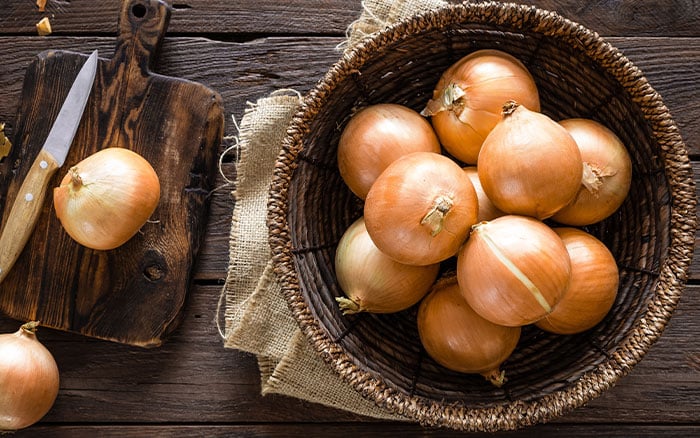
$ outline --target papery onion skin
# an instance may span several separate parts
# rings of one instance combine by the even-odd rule
[[[475,223],[478,212],[478,198],[469,178],[453,160],[443,155],[426,152],[416,152],[400,158],[391,164],[376,180],[369,192],[364,207],[364,216],[368,233],[381,252],[402,263],[412,265],[428,265],[440,262],[454,255],[467,237],[470,227]]]
[[[484,142],[479,156],[478,173],[484,191],[492,202],[501,210],[507,213],[531,216],[540,219],[549,218],[572,201],[578,192],[581,184],[583,163],[577,144],[569,133],[560,125],[544,114],[531,111],[515,102],[510,102],[504,106],[504,118],[491,132]]]
[[[438,363],[451,370],[464,373],[479,373],[496,386],[501,386],[505,380],[504,372],[499,370],[500,366],[512,353],[516,347],[521,333],[521,327],[506,327],[495,324],[483,318],[471,308],[462,296],[459,285],[453,280],[440,280],[423,300],[420,305],[417,318],[417,323],[421,342],[428,354]]]
[[[59,370],[54,358],[47,348],[37,339],[35,333],[38,323],[33,321],[25,324],[15,333],[0,334],[0,430],[16,430],[25,428],[39,421],[53,406],[59,390]]]
[[[632,177],[632,162],[625,146],[616,134],[600,123],[589,119],[575,118],[560,121],[559,124],[565,128],[575,140],[580,150],[584,166],[582,185],[573,201],[555,214],[552,219],[562,224],[577,226],[583,226],[592,224],[602,221],[614,213],[622,204],[627,196],[630,189]]]
[[[579,229],[567,227],[558,227],[553,230],[561,237],[570,255],[572,269],[571,282],[569,288],[552,312],[536,323],[539,328],[553,333],[566,335],[580,333],[593,327],[604,319],[614,304],[617,294],[619,283],[619,273],[614,256],[604,244],[594,236]]]
[[[476,164],[482,143],[492,129],[501,120],[501,110],[504,103],[514,99],[533,111],[540,111],[539,94],[534,80],[527,68],[515,57],[505,52],[492,49],[482,49],[467,55],[448,68],[442,75],[434,89],[432,97],[421,114],[431,116],[431,121],[441,143],[448,153],[466,164]]]
[[[339,141],[337,153],[338,165],[341,176],[352,192],[361,199],[365,199],[372,184],[383,170],[392,162],[401,156],[418,151],[440,153],[441,147],[438,139],[428,120],[412,109],[399,104],[383,103],[365,107],[353,115],[343,130]]]
[[[160,185],[158,176],[149,162],[140,155],[128,149],[114,147],[101,150],[89,156],[71,168],[53,193],[54,207],[57,216],[66,232],[76,241],[86,247],[98,250],[108,250],[116,248],[124,244],[136,234],[151,216],[157,207],[160,197]]]
[[[477,313],[494,323],[510,327],[527,325],[536,322],[552,311],[569,287],[571,268],[568,252],[560,237],[548,226],[539,220],[526,216],[507,215],[474,226],[469,238],[457,255],[457,274],[459,285],[466,300]]]
[[[477,194],[479,209],[476,222],[489,221],[501,216],[505,215],[505,213],[498,209],[490,200],[483,190],[478,175],[478,171],[476,166],[469,166],[463,168],[469,178]]]
[[[367,233],[364,218],[360,217],[344,233],[336,250],[335,271],[338,283],[347,296],[335,298],[344,314],[352,314],[360,312],[381,313],[392,313],[402,311],[416,304],[430,289],[437,277],[440,266],[436,264],[424,266],[411,266],[399,263],[379,251]]]

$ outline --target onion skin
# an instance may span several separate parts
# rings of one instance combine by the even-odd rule
[[[576,118],[563,120],[558,123],[570,133],[579,147],[584,165],[582,184],[574,200],[551,218],[562,224],[577,226],[589,225],[603,220],[613,214],[623,203],[630,189],[632,177],[632,165],[630,156],[621,140],[610,129],[595,121],[587,119]]]
[[[441,143],[448,153],[466,164],[476,164],[482,143],[489,133],[501,119],[501,110],[504,103],[514,99],[533,111],[540,111],[539,94],[533,78],[525,66],[515,57],[502,51],[484,48],[464,57],[448,68],[442,75],[434,89],[432,97],[421,114],[431,116],[431,121]]]
[[[614,304],[619,284],[619,273],[615,259],[607,247],[599,240],[593,236],[581,230],[567,227],[553,229],[562,239],[570,255],[572,270],[570,287],[551,313],[536,323],[537,327],[550,332],[565,335],[579,333],[591,328],[603,320]]]
[[[30,322],[23,325],[17,332],[0,335],[0,430],[16,430],[25,428],[39,421],[53,406],[59,390],[59,370],[53,357],[46,347],[39,342],[35,334],[38,322]]]
[[[539,220],[524,216],[509,215],[475,225],[468,240],[459,252],[457,259],[457,278],[464,297],[471,307],[483,317],[496,324],[512,327],[534,323],[549,314],[561,299],[569,286],[571,273],[570,259],[563,241],[551,228]]]
[[[62,180],[59,187],[55,188],[53,194],[54,208],[57,216],[66,232],[76,241],[86,247],[98,250],[109,250],[121,246],[134,236],[154,212],[160,199],[160,186],[158,176],[148,161],[138,154],[130,150],[122,148],[106,148],[91,155],[72,167]]]
[[[477,222],[489,221],[501,216],[505,215],[505,213],[499,210],[490,200],[483,190],[478,176],[478,172],[476,166],[468,166],[463,169],[469,178],[477,194],[479,208],[477,218]]]
[[[410,265],[432,265],[453,256],[467,237],[471,226],[476,222],[478,211],[478,198],[469,178],[457,164],[449,158],[438,154],[426,152],[416,152],[400,158],[391,164],[376,180],[369,192],[364,207],[364,216],[368,233],[380,251],[397,261]]]
[[[404,155],[414,152],[429,152],[440,153],[441,147],[437,137],[428,120],[412,109],[398,104],[376,104],[364,108],[353,115],[342,132],[338,146],[337,154],[338,164],[341,176],[352,192],[361,199],[365,199],[371,186],[378,176],[391,162]]]
[[[420,305],[417,318],[417,323],[421,342],[427,352],[436,362],[451,370],[464,373],[479,373],[496,386],[501,386],[505,380],[504,372],[499,370],[500,365],[511,355],[518,343],[521,332],[521,327],[506,327],[495,324],[483,318],[473,310],[463,298],[458,284],[453,280],[441,280],[423,300]]]
[[[478,173],[484,191],[494,204],[505,213],[531,216],[540,219],[549,218],[572,201],[578,192],[581,184],[583,162],[577,144],[569,133],[560,125],[544,114],[534,112],[514,102],[510,102],[504,106],[504,118],[491,132],[484,143],[479,156]]]
[[[430,289],[438,276],[439,264],[424,266],[411,266],[399,263],[379,251],[367,233],[364,218],[360,217],[348,228],[341,238],[336,252],[335,263],[335,270],[338,283],[347,296],[335,298],[344,314],[352,314],[360,312],[381,313],[390,313],[402,311],[416,304]]]

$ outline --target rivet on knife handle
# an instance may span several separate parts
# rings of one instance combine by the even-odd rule
[[[50,179],[59,167],[54,158],[46,151],[42,149],[33,163],[17,194],[6,223],[0,236],[0,283],[5,278],[19,256],[32,233],[35,224],[42,209]]]

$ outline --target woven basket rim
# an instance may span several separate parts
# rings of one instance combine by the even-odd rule
[[[551,420],[585,404],[613,386],[637,364],[661,335],[677,305],[684,288],[693,253],[696,227],[696,209],[695,186],[687,150],[676,125],[658,93],[650,85],[640,70],[619,51],[594,32],[554,12],[532,6],[496,2],[451,4],[405,19],[367,37],[347,52],[305,96],[287,131],[276,166],[269,194],[268,223],[273,260],[280,285],[294,317],[309,341],[318,353],[347,384],[379,406],[425,425],[446,427],[469,431],[489,431],[512,430]],[[661,265],[653,298],[639,323],[621,343],[615,353],[567,387],[530,401],[506,401],[487,407],[472,407],[461,404],[442,405],[439,401],[404,394],[392,388],[379,378],[357,366],[338,344],[329,338],[310,310],[302,294],[291,254],[291,239],[287,217],[289,204],[286,197],[293,173],[295,159],[303,148],[303,139],[310,129],[310,122],[319,112],[336,86],[363,65],[377,48],[386,47],[416,33],[438,31],[452,25],[470,23],[510,28],[513,32],[527,32],[558,39],[575,46],[610,72],[640,108],[650,125],[662,152],[665,172],[671,189],[670,246],[668,255]],[[495,13],[484,15],[487,10]]]

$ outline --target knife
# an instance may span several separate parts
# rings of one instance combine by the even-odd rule
[[[94,82],[98,61],[97,49],[87,59],[75,79],[42,148],[30,168],[18,192],[0,236],[0,283],[4,280],[25,246],[33,230],[41,211],[51,177],[63,165],[76,133]]]

